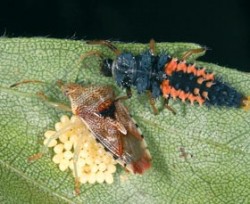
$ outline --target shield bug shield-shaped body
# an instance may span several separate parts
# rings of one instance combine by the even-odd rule
[[[100,87],[96,86],[83,87],[77,84],[67,84],[62,86],[62,90],[69,98],[71,102],[72,112],[76,115],[80,116],[85,124],[87,125],[94,136],[118,161],[120,163],[133,173],[141,174],[151,166],[151,157],[141,133],[133,121],[124,105],[118,99],[117,100],[111,87],[107,86]]]

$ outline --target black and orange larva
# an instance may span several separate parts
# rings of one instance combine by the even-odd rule
[[[238,108],[242,107],[246,109],[250,109],[250,97],[247,97],[228,84],[216,77],[213,72],[209,72],[204,68],[195,66],[194,64],[189,64],[184,60],[193,53],[202,52],[204,49],[191,50],[185,54],[182,60],[175,58],[173,58],[169,55],[164,53],[159,55],[155,55],[155,44],[152,39],[150,42],[150,49],[138,55],[134,55],[129,52],[122,52],[109,42],[107,41],[89,41],[88,44],[97,44],[104,45],[110,48],[117,56],[115,60],[104,58],[103,59],[101,71],[106,76],[113,76],[117,84],[127,90],[127,98],[131,97],[131,87],[134,87],[138,93],[148,92],[152,99],[162,96],[167,100],[170,98],[179,99],[184,102],[189,101],[192,105],[196,102],[200,105],[233,107]],[[155,112],[157,112],[153,103],[151,103]]]

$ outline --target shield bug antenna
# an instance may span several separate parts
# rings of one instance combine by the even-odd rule
[[[165,107],[175,113],[175,112],[172,108],[168,106],[168,100],[171,98],[180,100],[184,102],[188,101],[192,104],[197,103],[200,105],[228,107],[242,108],[248,111],[249,107],[249,98],[228,84],[223,81],[213,73],[207,70],[203,67],[199,67],[194,64],[187,63],[186,59],[192,55],[206,51],[206,48],[191,49],[184,53],[181,59],[174,58],[166,53],[164,53],[157,55],[155,49],[155,41],[151,40],[149,44],[149,49],[136,56],[129,52],[123,52],[119,50],[109,41],[99,40],[101,41],[87,41],[88,44],[105,46],[112,50],[116,56],[115,60],[103,58],[103,65],[112,75],[118,85],[126,89],[129,94],[131,87],[135,88],[138,93],[149,92],[150,103],[155,114],[159,113],[155,106],[155,99],[162,95],[165,99]],[[126,96],[126,98],[130,98],[131,94]]]
[[[45,133],[46,139],[44,143],[45,145],[40,152],[30,157],[28,161],[33,161],[42,157],[49,147],[55,146],[57,150],[53,150],[58,152],[60,148],[56,146],[58,140],[65,141],[65,135],[69,135],[72,131],[74,135],[78,135],[73,146],[74,151],[72,160],[73,164],[72,166],[75,178],[75,191],[78,195],[80,191],[80,183],[84,183],[86,180],[86,171],[83,175],[79,165],[83,149],[83,144],[86,140],[82,132],[85,131],[83,127],[91,132],[91,137],[98,141],[101,147],[108,151],[119,163],[131,172],[135,174],[142,174],[151,167],[151,157],[146,144],[140,130],[138,128],[128,111],[122,103],[120,99],[115,96],[114,92],[110,86],[82,86],[78,84],[65,84],[60,81],[56,82],[61,88],[63,93],[70,99],[71,105],[71,110],[74,115],[79,118],[76,122],[70,122],[66,125],[56,125],[56,131],[52,132],[50,131]],[[38,97],[48,104],[61,109],[65,110],[65,105],[58,103],[50,102],[48,98],[45,94],[38,94]],[[63,162],[61,163],[60,156],[56,156],[55,161],[60,164],[62,169],[67,168],[68,163]],[[33,83],[33,80],[16,83],[10,87],[15,87],[27,83]],[[103,180],[102,177],[98,176],[97,181]],[[111,181],[109,176],[108,182]],[[90,155],[91,159],[94,155]],[[93,183],[93,175],[91,178]],[[93,152],[93,149],[88,151]],[[81,130],[79,134],[79,129]]]
[[[23,81],[15,83],[15,84],[10,85],[10,88],[16,87],[23,84],[32,83],[45,83],[39,80],[23,80]]]
[[[46,96],[44,92],[37,92],[36,95],[39,99],[43,101],[49,105],[62,110],[66,111],[71,112],[71,108],[68,106],[62,103],[50,101],[48,96]],[[24,80],[19,82],[18,82],[14,84],[10,85],[10,88],[12,88],[25,84],[32,83],[45,84],[47,83],[39,80]],[[60,81],[58,81],[57,84],[60,85]]]

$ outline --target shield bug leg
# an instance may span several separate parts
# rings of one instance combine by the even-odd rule
[[[47,96],[42,92],[39,92],[35,94],[39,97],[37,98],[39,98],[46,103],[55,108],[65,111],[72,112],[71,108],[68,106],[62,103],[54,102],[48,99],[50,98]]]
[[[184,53],[181,59],[183,60],[183,61],[188,59],[191,55],[196,54],[202,53],[203,52],[207,50],[206,48],[202,47],[203,48],[192,49],[185,52]]]
[[[78,172],[78,168],[77,164],[79,156],[79,154],[81,150],[83,142],[82,142],[84,138],[84,137],[83,133],[78,139],[77,144],[75,148],[74,154],[73,157],[73,161],[74,171],[73,169],[75,176],[75,191],[76,195],[79,195],[80,193],[80,182]]]
[[[61,130],[53,134],[53,131],[52,133],[51,131],[52,135],[49,135],[49,137],[45,143],[46,144],[42,147],[41,151],[29,157],[28,160],[30,162],[40,159],[48,150],[49,147],[55,145],[52,143],[56,143],[56,141],[60,136],[61,135],[68,131],[70,131],[73,127],[73,125],[72,125],[61,129]]]
[[[51,144],[54,141],[60,136],[61,132],[56,133],[53,137],[49,138],[47,142],[40,152],[29,157],[28,160],[30,162],[40,159],[47,150],[48,148]],[[70,111],[71,113],[71,108],[65,105],[65,104],[53,102],[49,100],[49,97],[47,96],[42,92],[35,93],[38,97],[39,98],[50,105],[51,106],[61,109],[65,111]],[[10,86],[12,88],[23,84],[32,83],[45,83],[45,82],[37,80],[23,80],[25,81],[18,82]],[[67,130],[62,130],[65,131],[69,131]]]

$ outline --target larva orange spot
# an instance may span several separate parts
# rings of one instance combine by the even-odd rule
[[[187,73],[191,73],[198,77],[201,77],[205,79],[206,80],[214,80],[214,73],[208,74],[207,75],[206,70],[205,68],[199,69],[196,68],[195,64],[192,64],[188,66],[186,70]]]
[[[189,102],[190,100],[191,105],[194,105],[194,100],[195,102],[196,98],[193,94],[190,94],[188,98]]]
[[[195,88],[193,92],[194,92],[195,95],[199,95],[200,89],[199,88]]]
[[[170,62],[165,65],[165,73],[170,76],[171,76],[174,71],[176,71],[177,65],[177,59],[175,58],[173,58]]]
[[[214,83],[212,82],[207,82],[206,85],[206,87],[210,88]]]
[[[179,71],[183,71],[185,74],[187,71],[187,66],[185,61],[183,61],[179,62],[179,64],[177,65],[177,69],[175,70]]]
[[[171,88],[171,93],[170,94],[175,101],[180,94],[180,91],[173,88]]]
[[[202,97],[196,96],[196,100],[199,104],[201,107],[202,105],[205,101]]]
[[[213,81],[214,79],[214,73],[210,73],[212,74],[206,74],[204,78],[207,80],[209,80]]]
[[[208,99],[208,93],[209,92],[205,91],[203,93],[202,91],[202,96],[206,99]]]
[[[169,80],[164,80],[161,85],[162,92],[164,97],[168,97],[168,96],[171,92],[171,86],[169,84]]]
[[[201,84],[206,80],[202,77],[201,77],[197,79],[197,83],[200,84]]]
[[[205,78],[206,74],[206,72],[204,68],[202,69],[198,69],[197,72],[197,76],[201,76]]]
[[[186,102],[184,101],[188,98],[189,94],[184,92],[185,91],[180,91],[179,96],[179,98],[183,101],[181,102]]]
[[[195,76],[197,72],[197,70],[194,64],[190,65],[187,67],[187,73],[193,73]]]

